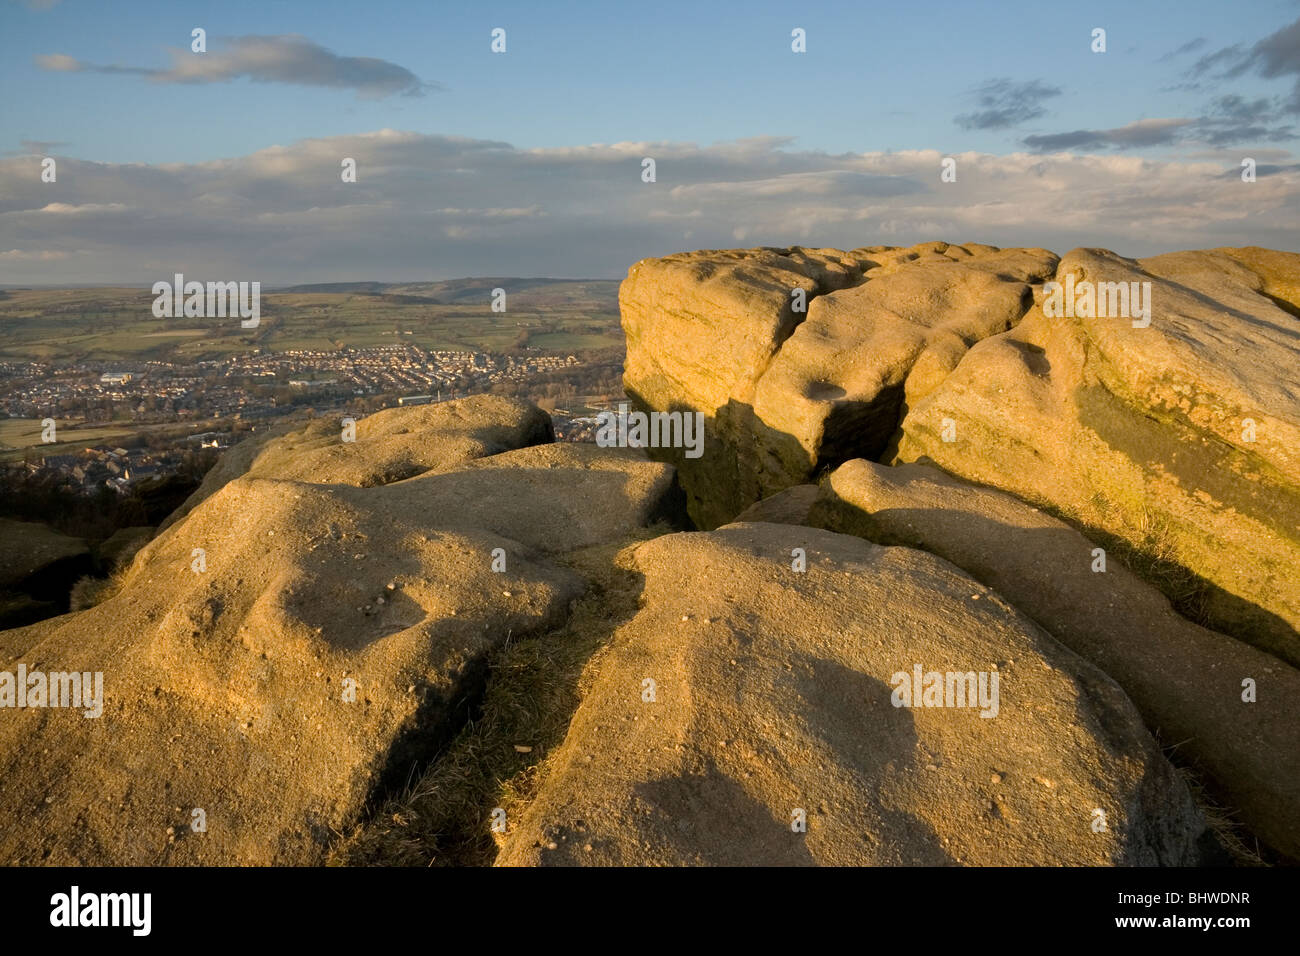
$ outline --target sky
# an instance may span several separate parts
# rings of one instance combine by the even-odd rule
[[[353,280],[410,281],[469,276],[621,277],[639,259],[698,247],[903,245],[933,239],[1047,247],[1103,246],[1132,257],[1183,248],[1255,244],[1300,251],[1300,0],[1052,3],[848,3],[464,3],[318,0],[120,0],[0,0],[0,284],[148,284],[181,271],[197,279],[259,279],[268,285]],[[340,179],[344,158],[356,160],[356,183]],[[955,159],[956,182],[941,181],[943,160]],[[206,51],[191,50],[193,29],[206,31]],[[492,52],[492,30],[505,30],[505,52]],[[55,182],[41,180],[45,158],[55,160]],[[1242,163],[1254,159],[1255,182],[1242,182]],[[643,181],[644,159],[654,159],[655,182]],[[795,29],[804,31],[805,52],[792,50]],[[1105,52],[1093,50],[1098,28],[1105,30]]]

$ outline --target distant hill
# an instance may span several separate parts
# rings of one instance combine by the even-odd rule
[[[253,348],[268,350],[334,350],[346,346],[371,347],[404,343],[431,349],[502,351],[523,346],[576,353],[622,346],[617,280],[481,277],[425,282],[391,283],[364,281],[305,284],[261,290],[262,324],[252,333],[224,319],[186,318],[159,319],[152,314],[153,297],[148,286],[7,290],[0,297],[0,361],[105,362],[215,360]],[[506,289],[507,311],[492,312],[492,289]]]
[[[384,283],[369,281],[362,282],[346,282],[307,284],[297,285],[275,290],[281,292],[314,293],[332,294],[337,293],[370,294],[380,294],[384,287]]]
[[[490,299],[493,288],[503,288],[509,298],[520,297],[520,305],[543,309],[570,307],[575,308],[617,308],[618,280],[490,277],[421,282],[387,283],[369,281],[296,285],[275,291],[288,293],[373,295],[391,301],[448,305],[465,304],[480,304]]]

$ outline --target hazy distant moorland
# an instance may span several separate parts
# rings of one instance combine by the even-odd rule
[[[616,281],[484,278],[396,284],[361,282],[297,286],[278,291],[262,290],[262,324],[255,330],[241,329],[237,321],[186,318],[158,319],[152,313],[153,295],[146,288],[0,289],[0,361],[212,360],[247,351],[329,350],[415,343],[422,348],[500,351],[527,346],[549,350],[579,351],[623,346],[618,314]],[[491,311],[492,289],[506,290],[506,312]]]

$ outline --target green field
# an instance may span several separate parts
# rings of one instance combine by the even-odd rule
[[[59,290],[0,290],[0,360],[66,362],[218,359],[246,351],[332,350],[412,343],[428,349],[505,351],[525,345],[560,351],[578,351],[623,346],[617,306],[616,281],[484,279],[382,286],[372,283],[359,290],[322,291],[315,286],[261,294],[261,325],[253,331],[240,328],[239,319],[154,318],[152,311],[153,295],[146,289],[106,288]],[[507,312],[491,312],[491,289],[506,288]]]
[[[55,437],[59,440],[53,443],[42,443],[42,423],[38,419],[13,418],[0,420],[0,461],[20,461],[28,450],[34,450],[43,455],[54,455],[76,453],[88,446],[103,445],[124,440],[158,429],[177,430],[177,424],[143,425],[127,422],[79,426],[74,422],[58,421]],[[202,431],[206,422],[181,427],[192,432]]]

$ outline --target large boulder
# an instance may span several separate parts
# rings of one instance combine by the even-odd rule
[[[1000,250],[985,246],[952,246],[938,241],[902,250],[882,246],[842,252],[836,250],[768,249],[689,253],[635,263],[619,292],[628,352],[623,383],[643,410],[701,412],[705,417],[704,455],[690,460],[677,448],[651,452],[677,465],[695,522],[708,529],[729,520],[751,503],[808,478],[822,466],[882,450],[906,407],[933,388],[973,342],[1011,328],[1031,302],[1030,284],[1051,276],[1057,257],[1043,250]]]
[[[77,579],[96,572],[95,554],[85,539],[64,534],[44,523],[0,518],[0,629],[18,627],[64,612],[69,609],[69,596]]]
[[[974,345],[948,377],[906,415],[894,460],[932,462],[954,475],[1003,489],[1068,519],[1104,543],[1119,538],[1151,566],[1142,573],[1164,582],[1181,607],[1215,627],[1300,666],[1300,357],[1300,321],[1286,295],[1297,296],[1300,255],[1251,250],[1178,253],[1135,262],[1101,250],[1076,250],[1061,261],[1056,278],[1061,282],[1150,283],[1150,324],[1124,316],[1047,316],[1041,300],[1014,330]]]
[[[35,576],[62,563],[75,562],[90,558],[90,548],[84,539],[64,534],[43,523],[0,518],[0,590],[18,589]]]
[[[432,471],[449,470],[486,455],[555,441],[551,417],[530,402],[487,394],[429,405],[386,409],[356,421],[353,440],[343,441],[343,418],[318,419],[301,427],[279,426],[248,438],[223,455],[188,500],[162,525],[169,527],[230,480],[243,475],[365,487],[394,482]]]
[[[89,610],[0,635],[0,671],[103,673],[102,717],[67,708],[5,710],[0,725],[0,862],[7,864],[319,864],[331,840],[361,817],[373,793],[404,784],[413,761],[428,758],[466,719],[483,682],[486,655],[506,641],[560,625],[586,582],[562,561],[566,551],[617,540],[631,528],[671,510],[671,468],[633,452],[550,446],[476,459],[471,473],[431,469],[408,480],[362,487],[335,482],[339,471],[316,471],[328,484],[244,474],[226,482],[138,553],[118,594]],[[484,449],[481,440],[428,426],[427,411],[385,416],[410,448]],[[191,829],[195,809],[203,811],[206,832]],[[318,461],[338,461],[322,444],[315,451]],[[509,413],[498,426],[510,434],[518,419]],[[428,462],[446,467],[451,454]],[[284,453],[267,443],[263,455]],[[494,428],[485,417],[474,428]]]
[[[885,466],[857,459],[840,467],[825,479],[809,520],[820,527],[860,535],[878,543],[918,547],[947,559],[1007,599],[1061,642],[1114,677],[1163,741],[1205,774],[1216,793],[1261,838],[1292,858],[1300,859],[1300,679],[1300,672],[1274,657],[1234,639],[1191,623],[1173,611],[1167,599],[1070,526],[1007,494],[968,484],[922,465]]]
[[[668,535],[639,546],[634,559],[645,580],[641,611],[611,639],[561,747],[544,767],[540,792],[506,838],[499,865],[612,865],[1185,864],[1195,861],[1203,824],[1181,779],[1158,751],[1131,704],[1113,681],[1060,645],[991,591],[937,557],[912,549],[879,547],[853,537],[789,525],[735,524],[716,531]],[[955,695],[941,702],[957,706],[896,706],[894,699],[916,669],[983,679],[985,708]],[[806,571],[798,572],[796,548],[806,552]]]
[[[657,449],[651,453],[678,466],[694,521],[710,527],[727,520],[748,503],[762,496],[754,456],[744,439],[755,430],[752,409],[755,386],[774,355],[806,315],[795,311],[795,289],[808,303],[820,295],[861,282],[864,270],[877,264],[837,250],[807,250],[795,248],[691,252],[635,262],[620,288],[619,302],[627,349],[624,384],[629,395],[645,410],[701,412],[706,416],[704,455],[697,459],[685,459],[680,449]]]
[[[820,468],[855,456],[878,456],[893,435],[904,412],[940,383],[971,344],[1014,327],[1033,300],[1029,281],[1041,281],[1053,271],[1057,257],[1043,251],[1011,250],[954,260],[924,261],[868,272],[865,284],[817,297],[810,305],[807,316],[781,347],[758,382],[753,401],[755,416],[765,426],[755,433],[763,452],[756,459],[767,471],[761,482],[765,493],[807,478]]]
[[[787,524],[804,525],[809,524],[810,513],[820,496],[819,486],[815,484],[801,484],[788,488],[751,505],[737,516],[736,522]]]

